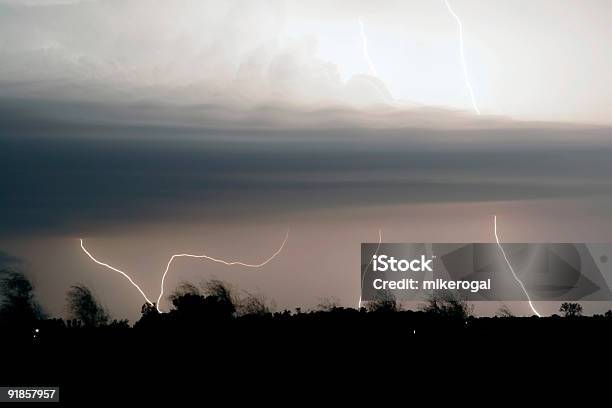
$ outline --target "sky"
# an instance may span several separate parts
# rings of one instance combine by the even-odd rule
[[[182,0],[171,3],[153,0],[51,1],[0,1],[2,70],[0,78],[4,84],[21,84],[16,94],[46,95],[50,98],[84,97],[82,86],[87,88],[87,99],[171,97],[182,102],[256,104],[276,101],[289,102],[369,104],[389,96],[409,104],[443,106],[466,110],[471,108],[463,81],[456,23],[441,0],[362,2],[350,1],[239,1],[217,2]],[[462,21],[466,62],[475,96],[483,112],[520,119],[609,124],[612,82],[607,74],[612,52],[609,21],[612,5],[607,1],[536,0],[500,1],[458,0],[449,2]],[[371,72],[363,52],[359,20],[363,22],[370,55],[380,85],[360,76]],[[63,87],[66,82],[76,85],[69,93]]]
[[[98,258],[129,271],[155,299],[164,265],[174,252],[193,251],[255,264],[275,252],[288,229],[291,235],[281,255],[263,269],[232,268],[181,259],[166,283],[168,292],[183,280],[225,279],[241,289],[262,293],[282,307],[311,307],[326,296],[352,307],[359,293],[359,243],[377,241],[379,227],[389,242],[493,242],[492,217],[497,213],[503,239],[508,242],[609,242],[612,234],[610,169],[612,100],[610,21],[612,6],[608,1],[500,1],[448,0],[461,22],[467,77],[481,115],[475,113],[463,71],[457,23],[442,0],[362,2],[348,1],[209,1],[95,0],[89,1],[0,1],[0,262],[22,268],[34,281],[44,306],[53,314],[65,313],[64,293],[73,282],[87,283],[115,316],[137,318],[143,299],[121,276],[91,263],[79,248],[79,237]],[[499,305],[480,305],[483,315]],[[517,312],[527,312],[524,304],[515,304]],[[592,305],[594,312],[611,305]],[[541,305],[553,312],[556,305]]]

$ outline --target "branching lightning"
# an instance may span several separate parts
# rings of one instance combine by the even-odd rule
[[[457,22],[460,47],[460,52],[461,60],[465,83],[469,93],[474,111],[479,115],[481,114],[476,102],[473,90],[469,80],[468,72],[466,62],[464,51],[463,32],[462,22],[458,16],[453,10],[448,1],[449,0],[443,0],[448,10]]]
[[[167,265],[161,280],[160,291],[157,301],[157,309],[160,313],[159,304],[164,292],[164,283],[166,276],[168,273],[171,265],[175,258],[184,257],[203,259],[210,260],[210,261],[223,264],[227,266],[242,266],[252,268],[259,268],[264,266],[275,258],[283,249],[289,237],[289,232],[288,230],[280,247],[266,260],[258,264],[250,264],[237,261],[227,261],[209,256],[204,254],[200,255],[190,254],[184,253],[172,255]]]
[[[362,40],[362,47],[364,56],[368,64],[371,75],[378,77],[377,71],[371,58],[369,53],[367,37],[365,31],[365,26],[362,19],[359,18],[360,31]]]
[[[289,237],[289,232],[288,230],[280,247],[266,260],[258,264],[251,264],[238,261],[228,261],[203,254],[199,255],[195,254],[181,253],[172,255],[162,276],[160,287],[160,293],[155,304],[148,298],[144,292],[133,280],[128,274],[121,270],[98,260],[85,248],[83,239],[80,239],[81,248],[88,256],[92,260],[97,264],[119,273],[129,280],[132,285],[136,287],[148,304],[156,306],[158,312],[163,313],[159,306],[161,300],[164,292],[164,282],[166,277],[175,258],[184,257],[203,259],[209,260],[213,262],[220,263],[229,266],[242,266],[252,268],[259,268],[264,266],[274,259],[283,249]]]
[[[363,290],[363,285],[365,274],[365,273],[373,261],[372,257],[369,262],[366,266],[362,273],[360,292],[358,306],[358,310],[360,310],[362,301],[361,295]],[[382,240],[382,231],[380,228],[378,231],[379,235],[379,239],[376,251],[375,251],[374,255],[378,255],[378,251],[379,251]]]
[[[494,233],[497,244],[501,252],[506,263],[514,278],[518,283],[522,289],[522,290],[527,298],[529,305],[534,313],[539,317],[541,316],[534,306],[532,302],[529,294],[523,282],[519,278],[515,272],[507,256],[505,251],[502,246],[498,237],[497,228],[497,224],[496,215],[494,215]]]
[[[143,291],[132,279],[128,274],[108,264],[102,262],[93,257],[91,253],[85,248],[84,244],[83,239],[80,239],[80,245],[82,250],[96,263],[107,268],[119,273],[129,280],[132,285],[137,288],[148,304],[153,305],[153,304],[146,295]]]

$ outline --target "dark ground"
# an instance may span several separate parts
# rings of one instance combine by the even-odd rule
[[[465,391],[486,392],[501,386],[510,399],[512,384],[523,391],[549,380],[569,392],[588,371],[606,373],[609,368],[612,318],[600,317],[560,318],[473,318],[435,317],[422,312],[369,312],[346,309],[336,309],[325,312],[255,316],[208,321],[206,325],[186,325],[186,321],[162,320],[146,325],[141,323],[133,327],[104,327],[98,328],[66,327],[58,320],[40,322],[39,335],[8,336],[3,332],[2,384],[19,385],[60,385],[62,403],[129,400],[231,402],[239,399],[274,400],[292,405],[303,400],[323,401],[328,391],[341,398],[385,398],[387,392],[399,393],[400,399],[408,400],[403,391],[420,392],[414,385],[425,384],[446,390],[461,384]],[[430,397],[444,397],[446,392],[434,393]]]

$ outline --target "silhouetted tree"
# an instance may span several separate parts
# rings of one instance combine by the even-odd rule
[[[251,315],[261,316],[273,313],[272,312],[272,308],[268,306],[266,298],[262,295],[256,295],[245,291],[246,296],[238,301],[237,308],[237,312],[238,316]]]
[[[199,288],[191,283],[187,282],[182,282],[174,291],[170,297],[171,302],[174,298],[184,295],[188,294],[195,295],[202,295],[202,294]]]
[[[67,298],[68,306],[71,318],[81,321],[84,327],[99,327],[107,324],[109,320],[109,316],[105,309],[97,300],[89,288],[82,284],[76,284],[71,286],[67,293]]]
[[[578,317],[582,316],[583,310],[582,306],[578,303],[575,303],[563,302],[559,310],[562,313],[564,317]]]
[[[460,298],[458,294],[448,291],[431,294],[427,302],[422,308],[423,311],[429,314],[437,316],[462,319],[466,319],[472,315],[473,309],[465,300]]]
[[[320,298],[316,309],[320,311],[332,311],[340,307],[338,298],[334,297],[330,298],[326,297],[324,298]]]
[[[377,291],[377,300],[367,302],[366,309],[370,312],[396,312],[402,309],[398,303],[394,295],[389,291]]]
[[[161,315],[158,311],[155,304],[144,303],[141,308],[141,318],[134,324],[134,328],[141,329],[153,329],[157,328],[161,320]]]
[[[204,292],[207,297],[211,297],[215,299],[220,303],[227,305],[227,307],[233,309],[232,312],[235,311],[235,301],[231,287],[226,283],[219,280],[214,279],[205,283],[204,288]]]
[[[0,270],[0,322],[7,324],[22,326],[30,326],[34,322],[45,317],[39,304],[35,299],[33,291],[33,286],[29,280],[23,273],[8,269]]]
[[[147,316],[151,316],[158,315],[159,313],[154,302],[154,304],[145,303],[141,308],[141,314],[146,317]]]
[[[507,305],[503,305],[503,306],[499,308],[496,314],[497,317],[501,317],[506,318],[514,317],[514,315]]]
[[[130,327],[129,323],[127,319],[120,319],[122,320],[113,319],[110,323],[106,324],[106,327],[113,329],[129,329]]]
[[[230,287],[224,282],[217,280],[212,280],[204,284],[204,289],[200,290],[192,284],[183,284],[169,297],[174,307],[173,316],[177,316],[182,319],[195,320],[203,319],[212,320],[224,320],[233,317],[236,311],[236,307],[237,301],[235,300]]]

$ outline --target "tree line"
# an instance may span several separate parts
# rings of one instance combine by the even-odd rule
[[[234,320],[254,321],[295,319],[299,321],[310,320],[326,320],[325,313],[339,319],[351,320],[356,314],[373,316],[383,320],[380,316],[403,313],[440,322],[465,322],[477,320],[471,305],[452,292],[442,292],[432,296],[416,310],[405,310],[388,292],[375,301],[366,302],[360,310],[342,307],[336,299],[330,298],[322,299],[317,307],[306,312],[301,309],[276,311],[276,307],[263,296],[236,290],[223,281],[213,279],[198,286],[191,283],[182,283],[169,297],[171,308],[167,313],[159,313],[154,304],[144,304],[141,309],[141,317],[131,326],[127,320],[113,318],[88,287],[78,282],[69,287],[66,293],[67,318],[50,318],[35,297],[33,284],[21,271],[5,268],[0,271],[0,325],[8,328],[37,336],[37,332],[31,333],[42,322],[53,322],[55,328],[78,329],[106,328],[117,329],[142,328],[146,329],[199,327],[224,323]],[[563,302],[558,310],[561,316],[568,318],[584,318],[582,306],[577,303]],[[508,307],[502,306],[496,314],[496,319],[511,319],[516,318]],[[594,317],[612,318],[612,310]],[[551,318],[560,317],[554,314]]]

